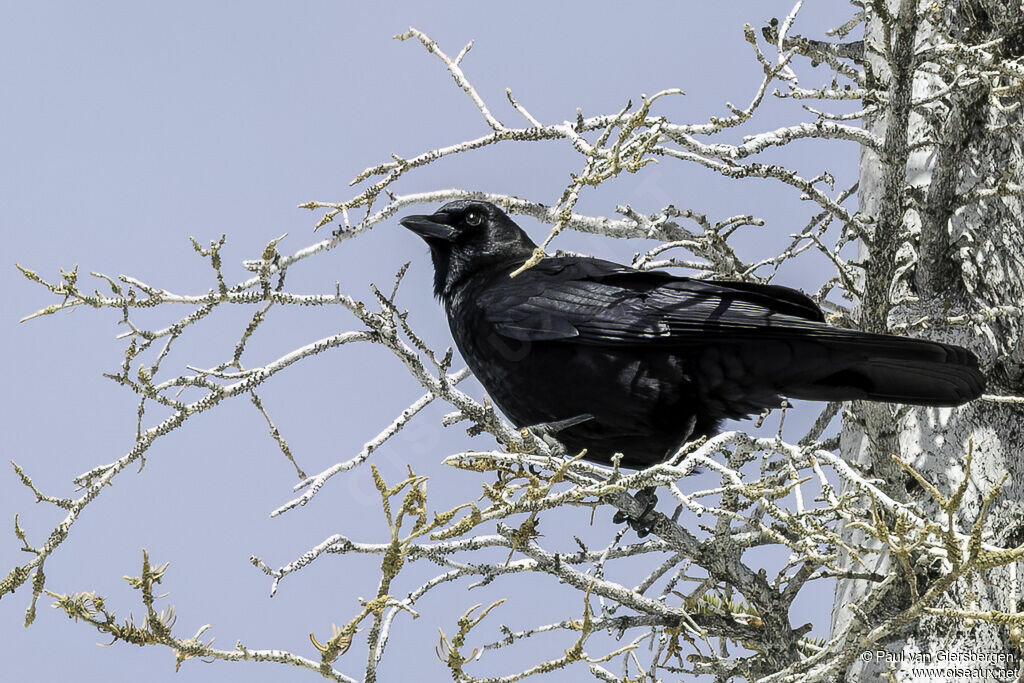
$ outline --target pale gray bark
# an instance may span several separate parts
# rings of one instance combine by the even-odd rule
[[[1000,96],[1007,81],[998,75],[985,75],[973,56],[935,64],[919,56],[954,41],[971,46],[1002,38],[990,51],[999,59],[1016,59],[1024,48],[1022,6],[1016,2],[988,0],[919,4],[905,1],[888,3],[891,22],[874,12],[866,31],[868,71],[880,91],[888,94],[888,106],[867,122],[870,131],[885,138],[884,155],[864,148],[860,176],[861,211],[875,217],[872,247],[861,252],[869,257],[862,306],[864,324],[878,331],[904,323],[911,333],[968,346],[978,354],[989,378],[989,393],[1019,394],[1022,368],[1019,307],[1024,291],[1024,208],[1019,190],[1024,133],[1019,90],[1009,98]],[[953,521],[968,533],[978,517],[985,494],[1009,476],[986,521],[984,538],[1006,548],[1024,543],[1024,492],[1021,485],[1024,413],[1020,404],[976,402],[959,409],[898,408],[884,405],[857,406],[846,415],[842,440],[843,455],[886,483],[882,486],[894,499],[909,502],[933,519],[943,517],[932,496],[893,465],[890,455],[895,452],[947,496],[968,476],[971,481]],[[921,663],[941,666],[946,653],[1006,654],[1015,668],[1021,653],[1006,624],[928,616],[908,623],[879,644],[895,657],[856,657],[845,672],[847,681],[878,681],[888,672],[900,680],[934,680],[935,673],[924,674]],[[1023,606],[1019,562],[981,573],[968,572],[934,606],[973,611],[1019,612]],[[854,621],[853,634],[864,634],[914,604],[907,579],[892,584],[872,610],[859,615],[849,608],[873,590],[868,581],[839,582],[833,613],[833,630],[838,633]],[[1009,666],[986,659],[953,663],[961,669],[1005,669]],[[887,575],[893,558],[882,553],[871,559],[871,570]],[[920,592],[929,584],[929,566],[921,563],[914,568]],[[969,476],[964,470],[965,450],[973,445],[974,461]],[[1014,310],[1019,314],[978,316],[977,311]],[[967,312],[974,324],[948,324]],[[849,531],[850,539],[864,541],[862,532]],[[958,74],[962,82],[949,89]]]

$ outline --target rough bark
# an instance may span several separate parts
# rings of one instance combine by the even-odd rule
[[[888,104],[868,124],[869,130],[885,138],[884,154],[863,151],[860,174],[861,211],[875,217],[872,245],[861,251],[868,258],[861,306],[863,324],[878,331],[905,323],[911,333],[967,346],[977,353],[989,379],[989,393],[1021,394],[1022,352],[1019,307],[1024,291],[1024,207],[1019,193],[998,191],[978,198],[980,187],[1019,186],[1023,164],[1024,116],[992,89],[1000,87],[999,78],[978,78],[923,106],[910,103],[932,98],[950,83],[952,73],[924,69],[912,56],[953,39],[972,46],[1002,37],[995,50],[1002,59],[1020,55],[1024,17],[1020,3],[992,0],[918,4],[905,1],[873,4],[874,14],[866,29],[868,72],[878,90],[888,93]],[[960,529],[968,532],[979,515],[985,494],[1010,475],[986,522],[986,538],[1007,548],[1024,542],[1024,493],[1019,455],[1024,449],[1022,405],[978,401],[958,409],[899,408],[892,406],[856,406],[846,414],[842,437],[843,456],[885,481],[892,498],[910,502],[936,520],[944,516],[929,493],[892,466],[895,452],[948,496],[965,479],[965,450],[973,447],[974,461],[966,494],[954,518]],[[945,656],[980,652],[986,657],[947,664],[968,670],[1014,668],[1019,662],[1019,641],[1012,644],[1008,626],[973,620],[926,617],[909,623],[883,646],[892,655],[857,658],[846,671],[846,681],[911,680],[940,680],[922,667],[943,666]],[[1020,612],[1024,605],[1017,564],[967,576],[955,583],[936,606],[982,611]],[[866,581],[840,581],[832,614],[834,631],[857,619],[866,631],[914,602],[907,580],[895,583],[871,613],[856,616],[848,607],[872,588]],[[886,575],[892,558],[882,553],[870,569]],[[916,567],[919,589],[929,582],[928,567]],[[974,324],[948,324],[949,319],[961,314],[975,318]],[[1018,314],[978,315],[1007,307]],[[992,660],[1000,652],[1010,658],[1010,666]],[[927,316],[929,325],[912,324]]]

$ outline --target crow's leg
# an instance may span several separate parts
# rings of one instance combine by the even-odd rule
[[[594,419],[594,415],[588,413],[584,413],[576,416],[561,420],[539,423],[522,428],[524,430],[529,430],[541,437],[553,435],[568,428],[587,422]]]
[[[657,497],[655,493],[656,487],[648,486],[638,491],[634,496],[637,501],[644,506],[644,510],[639,516],[633,517],[620,510],[615,513],[612,520],[616,524],[626,523],[637,533],[638,537],[643,538],[650,534],[655,521],[651,515],[657,503]]]
[[[535,424],[522,428],[521,432],[529,431],[551,448],[557,453],[564,453],[565,449],[563,445],[557,441],[556,433],[594,419],[593,414],[585,413],[573,417],[561,420]],[[533,475],[540,473],[531,465],[529,469]]]

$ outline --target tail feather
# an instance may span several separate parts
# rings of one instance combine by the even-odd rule
[[[856,399],[930,406],[957,406],[979,397],[985,389],[986,379],[979,369],[976,355],[962,347],[927,340],[849,331],[849,336],[839,339],[816,340],[824,345],[831,357],[827,374],[809,377],[805,373],[796,372],[792,382],[783,388],[783,394],[796,399],[825,400],[849,400]]]

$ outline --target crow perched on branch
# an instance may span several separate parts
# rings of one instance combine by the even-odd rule
[[[855,399],[932,406],[956,406],[978,397],[986,386],[975,355],[965,348],[926,340],[868,333],[829,326],[817,304],[799,291],[781,286],[685,278],[658,271],[644,271],[590,257],[552,257],[511,278],[537,245],[498,207],[482,201],[453,201],[429,216],[407,216],[400,221],[429,244],[435,270],[434,291],[445,305],[452,334],[464,359],[497,405],[517,427],[546,425],[572,454],[586,449],[586,458],[607,464],[617,451],[626,467],[638,468],[664,461],[686,440],[716,434],[723,419],[747,417],[780,404],[782,397],[827,401]]]

